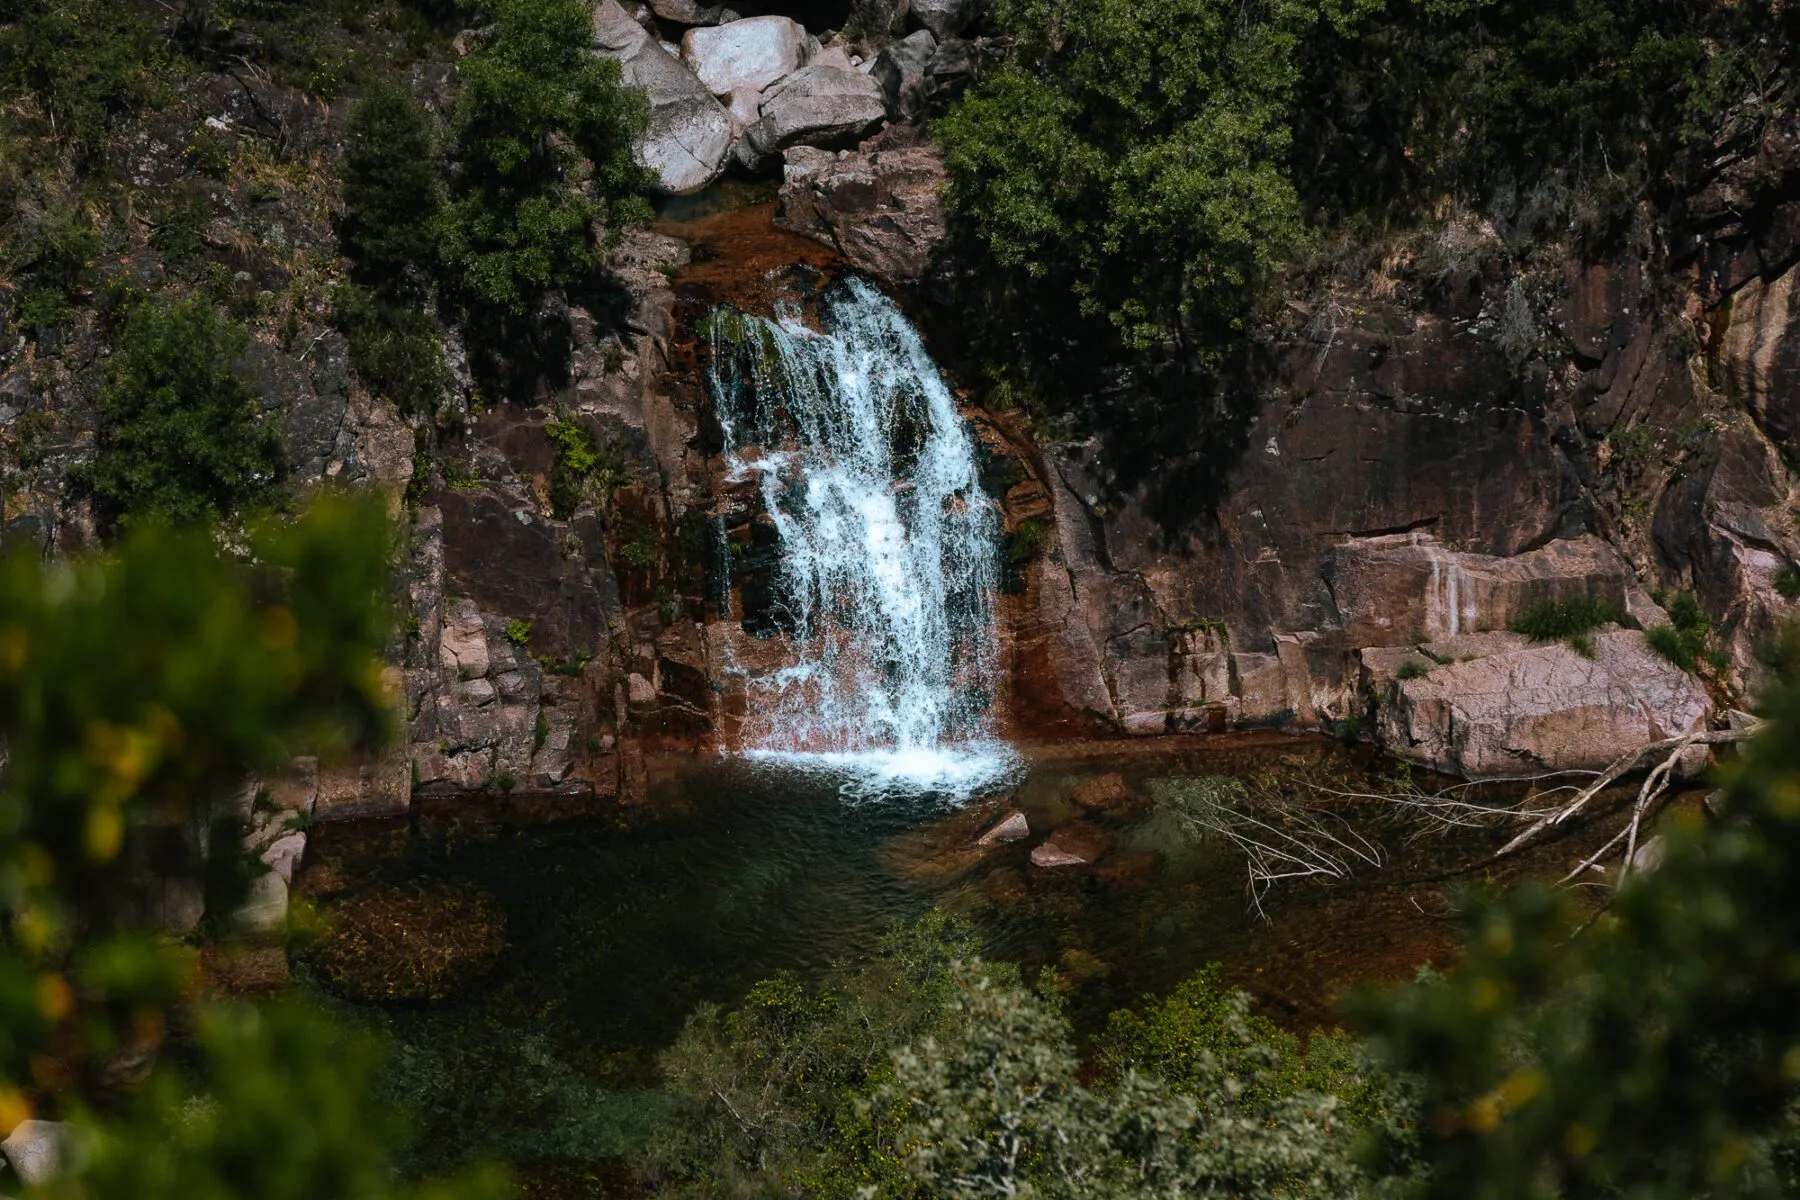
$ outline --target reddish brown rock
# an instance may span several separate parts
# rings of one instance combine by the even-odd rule
[[[1079,781],[1073,788],[1071,794],[1072,799],[1083,808],[1091,811],[1110,812],[1130,806],[1134,798],[1121,774],[1115,772]]]
[[[836,248],[853,266],[892,283],[914,283],[925,277],[934,266],[946,236],[946,218],[941,196],[947,180],[941,156],[933,146],[919,146],[844,154],[800,148],[788,151],[776,222]]]

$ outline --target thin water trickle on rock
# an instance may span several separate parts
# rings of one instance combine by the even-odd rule
[[[843,775],[849,794],[928,790],[968,796],[1009,771],[1013,758],[991,733],[995,650],[994,607],[1002,529],[998,508],[979,484],[976,441],[915,330],[885,296],[854,278],[830,290],[821,309],[823,332],[808,328],[793,311],[768,319],[720,308],[707,329],[714,350],[711,380],[732,480],[755,479],[779,552],[772,622],[794,647],[791,665],[761,677],[742,674],[748,700],[741,746],[746,753]]]

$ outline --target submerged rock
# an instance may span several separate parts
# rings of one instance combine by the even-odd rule
[[[1049,839],[1033,850],[1030,860],[1034,866],[1049,868],[1090,864],[1101,858],[1106,852],[1110,840],[1105,831],[1093,825],[1078,821],[1058,827]]]
[[[1071,791],[1071,798],[1084,809],[1103,811],[1110,811],[1128,806],[1134,797],[1121,774],[1114,772],[1079,781]]]
[[[1035,867],[1050,869],[1073,866],[1085,866],[1089,860],[1063,849],[1054,843],[1047,841],[1032,850],[1030,857],[1031,864]]]
[[[311,961],[330,988],[349,999],[363,1003],[440,1001],[479,979],[496,965],[507,949],[505,914],[491,894],[472,886],[439,881],[420,881],[371,889],[330,909],[330,930],[311,951]]]
[[[977,846],[985,847],[1022,840],[1030,836],[1030,827],[1026,816],[1016,809],[1010,811],[998,822],[981,836],[976,842]]]

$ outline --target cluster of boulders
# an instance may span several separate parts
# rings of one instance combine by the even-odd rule
[[[930,0],[885,7],[877,20],[864,14],[854,36],[829,31],[822,39],[787,15],[742,16],[723,5],[702,7],[690,0],[655,0],[628,8],[617,0],[603,0],[595,12],[594,39],[597,51],[620,62],[624,83],[643,90],[651,105],[650,126],[638,150],[641,162],[656,175],[658,189],[670,196],[698,192],[733,167],[755,173],[784,162],[794,147],[847,151],[890,121],[911,121],[924,114],[931,99],[952,91],[970,76],[974,60],[971,44],[959,37],[978,14],[973,0]],[[919,26],[904,37],[896,36],[909,22]],[[664,36],[680,29],[678,42]]]

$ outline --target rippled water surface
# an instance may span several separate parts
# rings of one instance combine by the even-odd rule
[[[1230,846],[1182,834],[1148,801],[1157,780],[1240,771],[1357,778],[1364,765],[1337,744],[1279,739],[1245,743],[1225,739],[1171,752],[1130,748],[1027,754],[1008,792],[964,805],[924,793],[846,796],[846,777],[830,770],[748,760],[653,759],[648,797],[637,811],[549,822],[481,817],[481,802],[404,827],[329,828],[316,837],[307,880],[374,882],[426,878],[471,885],[493,895],[506,914],[509,949],[496,971],[463,993],[430,1007],[355,1008],[396,1040],[392,1087],[421,1116],[421,1166],[482,1152],[512,1159],[606,1159],[643,1138],[659,1117],[654,1059],[699,1002],[733,1003],[752,982],[784,969],[811,975],[868,949],[888,926],[937,904],[968,915],[981,928],[989,954],[1062,973],[1079,1028],[1091,1029],[1108,1012],[1217,960],[1275,1016],[1299,1025],[1329,1017],[1333,994],[1356,980],[1400,976],[1450,945],[1440,886],[1425,881],[1433,848],[1395,844],[1388,867],[1329,887],[1309,880],[1273,892],[1263,921],[1247,905],[1243,857]],[[1051,831],[1098,854],[1093,866],[1051,869],[1030,866],[1028,854]],[[1026,841],[982,851],[974,840],[1012,805],[1024,812],[1034,832]],[[1115,774],[1133,799],[1085,808],[1075,799],[1077,784]]]

